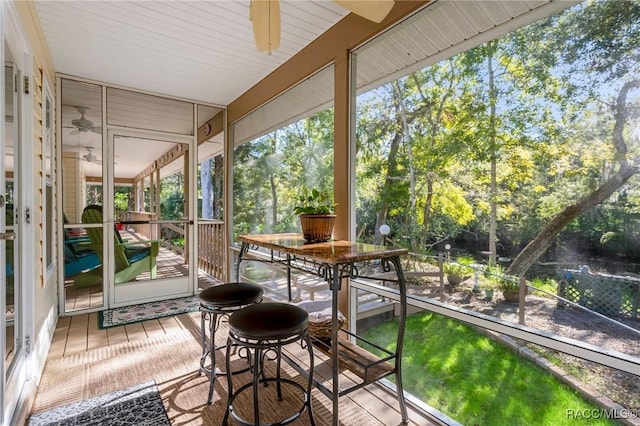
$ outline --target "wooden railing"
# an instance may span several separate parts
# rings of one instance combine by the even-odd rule
[[[198,229],[198,268],[209,275],[221,281],[225,281],[225,255],[223,242],[224,238],[224,222],[219,220],[200,219]],[[183,247],[185,233],[183,228],[173,224],[163,223],[161,224],[127,224],[127,228],[132,228],[137,233],[149,239],[163,239],[161,246],[185,258],[185,263],[188,258],[188,254]],[[157,214],[142,212],[128,212],[128,221],[157,220]],[[183,240],[180,244],[178,240]]]
[[[178,254],[184,258],[187,263],[187,254],[183,246],[185,242],[184,240],[185,232],[183,228],[179,226],[172,224],[166,223],[162,223],[161,228],[160,235],[163,240],[163,245],[168,249]],[[177,240],[180,244],[176,244]]]
[[[224,237],[224,222],[219,220],[214,220],[200,219],[198,229],[198,267],[204,272],[221,281],[225,281],[225,260]]]
[[[143,236],[148,239],[153,240],[158,239],[158,229],[157,225],[150,224],[146,223],[140,224],[127,224],[127,228],[133,229],[135,233]],[[131,211],[127,211],[127,221],[144,221],[157,220],[159,214],[155,213],[143,212]]]

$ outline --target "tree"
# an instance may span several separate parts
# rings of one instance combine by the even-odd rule
[[[612,105],[613,117],[610,139],[614,152],[613,162],[616,167],[611,176],[595,189],[561,210],[517,256],[506,272],[511,275],[524,275],[532,264],[544,253],[558,234],[577,217],[604,201],[625,185],[627,181],[639,171],[639,159],[634,149],[630,149],[628,141],[638,137],[637,130],[629,130],[630,124],[636,125],[639,111],[636,99],[629,99],[629,93],[640,87],[638,60],[640,44],[640,4],[636,1],[599,1],[582,5],[564,14],[550,18],[556,29],[552,43],[567,46],[562,55],[568,73],[584,76],[585,83],[583,87],[577,87],[571,92],[574,97],[581,88],[592,99],[602,98],[602,94],[598,93],[598,82],[623,82]]]
[[[640,87],[640,80],[634,80],[624,84],[617,97],[617,101],[615,105],[615,124],[613,128],[612,142],[616,152],[615,158],[619,169],[606,181],[595,190],[565,208],[550,221],[540,232],[518,255],[506,271],[507,275],[523,276],[531,266],[547,249],[555,237],[572,221],[580,215],[604,201],[620,188],[633,176],[639,171],[638,158],[631,161],[627,158],[629,150],[624,135],[625,126],[631,117],[633,109],[627,105],[627,97],[630,90]]]

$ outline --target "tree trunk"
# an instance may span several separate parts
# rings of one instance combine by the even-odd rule
[[[214,201],[211,171],[211,159],[208,159],[201,162],[200,167],[200,176],[202,195],[202,219],[213,219],[213,199]]]
[[[278,203],[277,184],[274,178],[273,174],[270,174],[269,179],[271,191],[272,201],[272,215],[271,219],[272,223],[271,222],[272,230],[278,222],[277,217],[278,207]]]
[[[380,227],[386,220],[388,209],[388,202],[385,196],[397,173],[397,155],[400,144],[403,139],[403,132],[396,132],[396,133],[391,143],[387,160],[387,170],[384,185],[381,189],[380,193],[383,194],[377,207],[374,242],[378,244],[382,241],[382,237],[379,231]],[[394,90],[394,101],[396,105],[396,111],[399,118],[398,105],[402,101],[401,93],[396,81],[392,83]]]
[[[213,191],[213,219],[222,219],[223,195],[223,183],[224,169],[223,156],[219,155],[214,158]]]
[[[427,193],[425,201],[425,204],[423,212],[425,230],[429,226],[430,220],[431,207],[433,199],[433,180],[429,175],[427,178]]]
[[[557,235],[573,220],[583,213],[601,203],[627,182],[627,180],[638,172],[638,167],[626,165],[622,168],[596,190],[579,200],[575,204],[568,206],[550,221],[544,228],[517,256],[506,272],[506,275],[523,276],[531,266],[547,249]]]
[[[498,150],[496,134],[496,105],[497,98],[493,65],[493,53],[489,53],[487,60],[487,64],[489,79],[489,95],[490,113],[489,117],[490,153],[490,189],[489,200],[490,206],[489,229],[489,245],[488,250],[489,254],[488,265],[495,265],[497,256],[497,208],[498,196],[497,173],[497,164]]]

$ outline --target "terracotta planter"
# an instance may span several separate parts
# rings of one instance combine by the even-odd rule
[[[305,240],[310,243],[320,242],[324,242],[331,239],[336,216],[332,214],[323,215],[305,214],[301,214],[299,217],[303,235]]]
[[[453,287],[455,287],[468,278],[467,276],[463,276],[455,274],[448,274],[446,275],[448,283]]]
[[[519,290],[503,290],[503,296],[505,301],[508,302],[512,303],[519,302]]]

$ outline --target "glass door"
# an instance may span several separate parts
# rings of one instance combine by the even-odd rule
[[[3,384],[2,397],[3,405],[2,416],[6,425],[19,401],[19,396],[26,378],[26,350],[24,344],[25,295],[21,279],[21,269],[19,251],[21,247],[21,228],[16,215],[19,210],[20,177],[19,162],[21,134],[21,89],[22,73],[9,44],[4,42],[3,110],[3,132],[0,153],[4,158],[0,170],[0,254],[0,261],[4,262],[0,279],[2,287],[1,309],[3,358],[2,362]]]
[[[112,150],[108,173],[112,184],[109,189],[112,194],[113,203],[105,209],[106,218],[105,229],[114,229],[107,237],[113,262],[110,274],[112,286],[110,290],[114,307],[191,294],[190,276],[198,276],[193,270],[189,248],[192,235],[193,222],[189,209],[189,147],[192,139],[141,131],[117,130],[109,133],[108,141]]]

